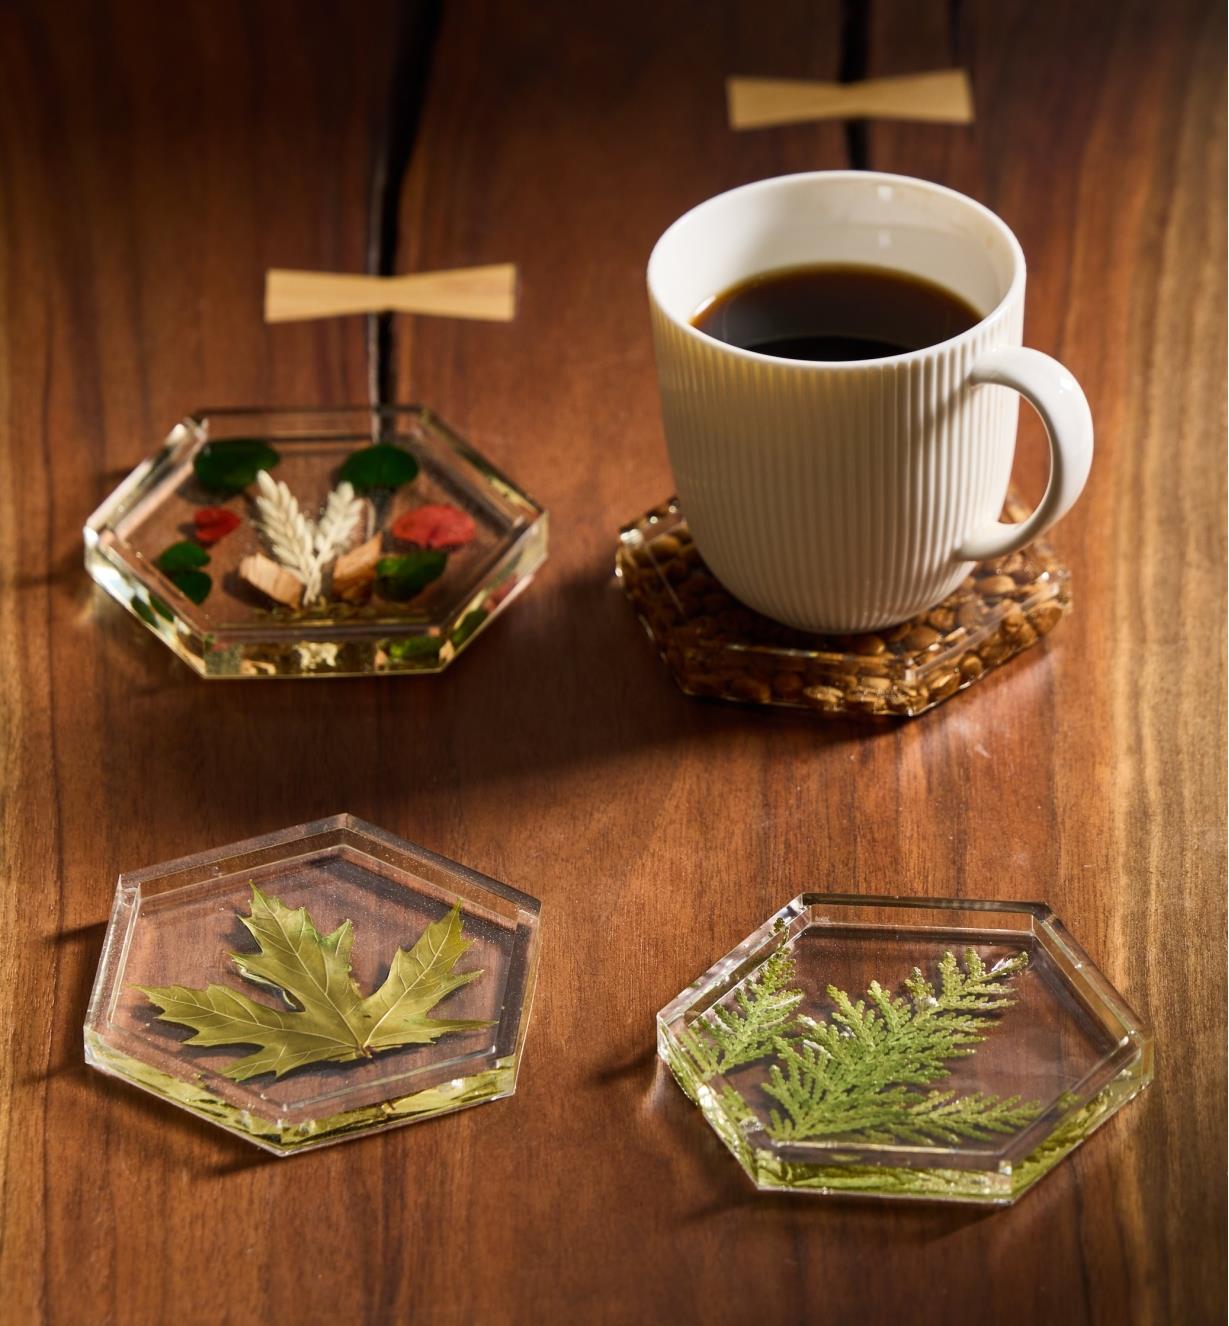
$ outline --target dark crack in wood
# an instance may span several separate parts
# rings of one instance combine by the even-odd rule
[[[387,276],[395,273],[398,247],[401,195],[421,121],[442,10],[442,0],[412,0],[403,8],[382,130],[373,163],[371,179],[366,267],[369,274]],[[367,316],[367,357],[369,402],[374,407],[395,403],[397,395],[392,314],[384,313]]]
[[[839,81],[845,83],[859,81],[867,76],[869,56],[870,0],[842,0],[841,4]],[[845,122],[846,149],[849,166],[854,169],[868,169],[869,163],[867,122],[864,118]]]

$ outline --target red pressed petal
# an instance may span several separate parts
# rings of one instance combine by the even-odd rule
[[[476,536],[476,526],[472,517],[450,504],[420,506],[404,513],[393,522],[390,532],[396,539],[425,548],[437,550],[460,548]]]
[[[196,510],[193,517],[196,537],[201,544],[208,545],[215,543],[238,527],[242,523],[240,517],[227,509],[218,507],[204,507]]]

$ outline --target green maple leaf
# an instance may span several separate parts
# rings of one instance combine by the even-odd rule
[[[259,952],[230,955],[239,973],[254,983],[279,991],[288,1005],[287,1011],[254,1001],[235,989],[213,983],[202,989],[181,986],[137,987],[161,1010],[158,1019],[191,1027],[196,1033],[187,1043],[204,1046],[251,1044],[259,1048],[223,1071],[236,1082],[270,1072],[277,1077],[316,1062],[348,1062],[405,1045],[433,1043],[441,1035],[491,1026],[483,1020],[429,1018],[427,1013],[455,990],[480,977],[482,970],[455,972],[455,965],[474,942],[463,938],[459,901],[446,916],[430,924],[411,949],[398,949],[384,983],[365,998],[352,977],[350,955],[355,935],[348,919],[330,934],[320,934],[305,907],[291,909],[252,886],[251,915],[239,918],[259,945]]]
[[[475,979],[481,971],[455,973],[452,968],[473,942],[462,938],[458,906],[446,917],[430,925],[412,950],[399,949],[393,960],[388,976],[379,989],[362,1001],[361,1012],[366,1030],[366,1044],[374,1051],[409,1044],[431,1042],[445,1030],[461,1030],[490,1024],[460,1021],[442,1022],[426,1018],[425,1013],[454,991]]]

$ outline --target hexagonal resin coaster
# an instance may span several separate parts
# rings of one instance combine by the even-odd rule
[[[440,671],[492,621],[528,583],[546,556],[546,513],[429,411],[418,407],[288,411],[219,411],[190,416],[172,430],[161,451],[138,467],[94,513],[85,527],[85,562],[92,577],[196,671],[207,677],[327,676]]]
[[[805,894],[792,901],[662,1010],[657,1019],[659,1054],[759,1189],[1009,1205],[1142,1089],[1152,1078],[1152,1035],[1044,905]]]
[[[513,1094],[536,977],[539,904],[534,898],[345,814],[121,876],[85,1024],[87,1062],[282,1156]]]
[[[1043,541],[999,561],[981,563],[946,601],[911,621],[882,632],[851,636],[813,635],[775,622],[742,605],[717,581],[702,560],[676,500],[670,500],[621,531],[615,571],[646,630],[682,690],[688,695],[808,710],[823,715],[867,717],[914,717],[971,685],[1047,635],[1070,607],[1070,575]],[[1012,496],[1003,512],[1006,520],[1019,521],[1026,512]]]

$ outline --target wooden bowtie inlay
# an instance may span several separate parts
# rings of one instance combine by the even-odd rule
[[[280,269],[267,271],[265,298],[265,321],[275,322],[388,311],[508,322],[515,316],[517,272],[515,264],[497,264],[389,277]]]
[[[734,77],[727,79],[727,102],[730,127],[737,130],[830,119],[879,118],[969,124],[974,118],[971,90],[966,70],[954,69],[905,76],[870,79],[849,83]]]

